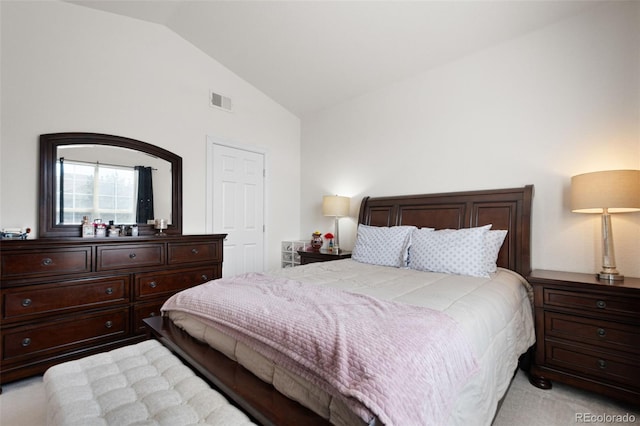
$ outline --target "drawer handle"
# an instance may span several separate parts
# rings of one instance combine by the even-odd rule
[[[32,305],[32,300],[29,298],[25,298],[21,303],[22,306],[24,307],[28,307]]]
[[[607,367],[606,362],[605,360],[599,359],[597,363],[599,368],[601,369],[605,369]]]
[[[597,308],[603,309],[606,308],[606,302],[602,300],[598,300],[596,303]]]
[[[113,293],[113,288],[109,287],[107,289],[106,287],[105,293],[108,295],[112,295]]]
[[[112,321],[106,321],[105,324],[105,326],[107,329],[112,328],[113,324]]]
[[[53,262],[51,258],[44,258],[42,261],[42,265],[45,266],[49,266],[53,264]]]
[[[149,287],[151,288],[155,288],[157,287],[157,283],[154,281],[153,281],[149,283]]]
[[[208,278],[209,277],[205,274],[202,274],[201,277],[202,280],[205,281],[209,281]]]
[[[597,331],[598,336],[601,337],[605,337],[606,335],[606,330],[602,328],[598,328]]]
[[[194,254],[198,254],[199,253],[198,249],[194,248],[190,251]]]
[[[130,259],[134,259],[136,256],[136,254],[134,253],[130,253],[129,256]]]
[[[31,343],[32,342],[30,338],[27,337],[22,340],[21,345],[24,347],[28,347]]]

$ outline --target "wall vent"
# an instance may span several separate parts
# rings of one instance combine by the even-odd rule
[[[210,90],[209,93],[209,105],[212,107],[219,108],[231,112],[233,111],[231,98],[226,96],[222,95]]]

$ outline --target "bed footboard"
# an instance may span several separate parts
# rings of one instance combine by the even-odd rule
[[[295,401],[289,399],[277,391],[272,385],[265,383],[239,364],[204,343],[198,341],[172,323],[168,318],[158,317],[152,317],[143,320],[148,331],[149,336],[158,340],[211,385],[227,397],[230,401],[258,423],[264,425],[294,426],[301,425],[310,426],[331,425],[328,421]]]

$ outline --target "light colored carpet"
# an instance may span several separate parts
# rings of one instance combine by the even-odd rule
[[[547,391],[538,389],[530,385],[524,373],[520,370],[513,381],[505,399],[494,421],[493,426],[555,426],[576,425],[582,423],[597,425],[640,425],[640,407],[634,408],[594,394],[554,382],[553,388]],[[45,394],[41,376],[5,385],[0,396],[0,426],[39,426],[46,425]],[[625,422],[623,418],[614,417],[627,415]],[[583,420],[578,419],[577,415],[582,415]]]

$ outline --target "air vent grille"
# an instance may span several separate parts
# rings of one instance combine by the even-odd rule
[[[233,106],[231,98],[215,92],[210,90],[209,95],[209,105],[212,107],[222,109],[229,112],[233,111]]]

